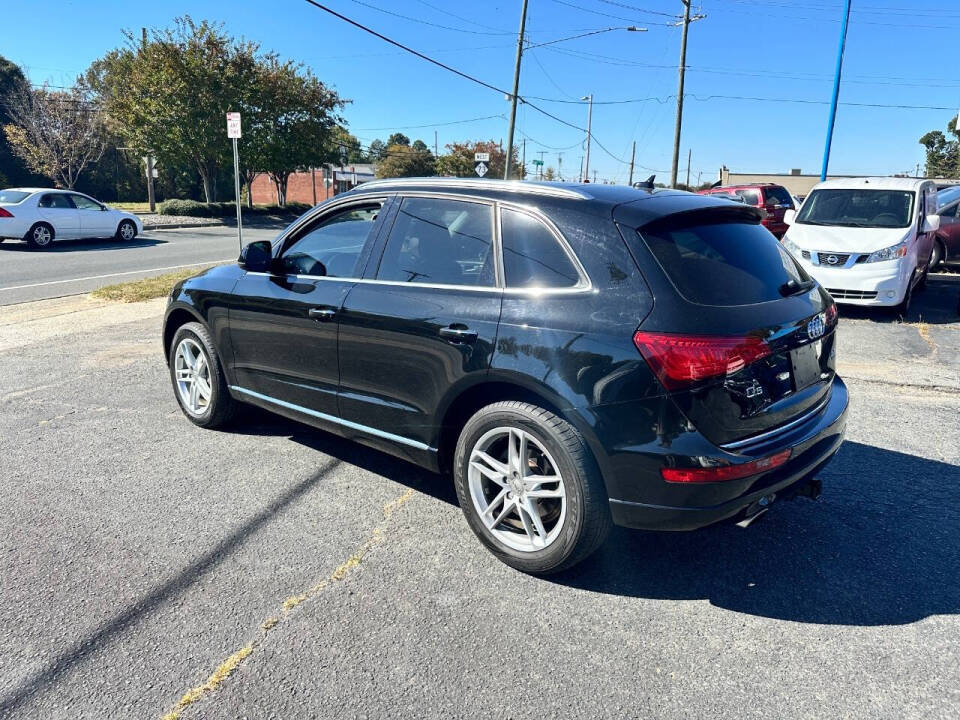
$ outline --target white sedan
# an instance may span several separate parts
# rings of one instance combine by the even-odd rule
[[[84,194],[72,191],[37,188],[15,188],[0,190],[0,242],[5,238],[22,239],[38,250],[49,246],[54,239],[99,238],[114,237],[120,240],[131,240],[143,231],[142,223],[136,215],[109,207]]]

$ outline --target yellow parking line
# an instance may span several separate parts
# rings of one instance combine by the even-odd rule
[[[171,710],[163,716],[161,720],[178,720],[182,712],[206,695],[214,691],[257,649],[261,646],[270,632],[276,627],[288,619],[298,606],[318,594],[331,584],[345,580],[354,568],[359,566],[366,554],[377,544],[381,542],[386,524],[392,514],[413,496],[412,489],[383,507],[383,521],[376,527],[366,541],[328,576],[310,588],[301,593],[289,597],[284,600],[278,613],[267,618],[261,625],[256,637],[226,658],[214,671],[204,683],[188,690]]]

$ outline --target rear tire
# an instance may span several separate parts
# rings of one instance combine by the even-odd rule
[[[47,249],[52,243],[55,237],[55,232],[53,227],[47,223],[43,222],[39,222],[32,226],[24,238],[31,248],[36,249]]]
[[[137,233],[136,225],[131,220],[124,220],[119,223],[115,236],[115,239],[119,240],[130,241],[136,237]]]
[[[534,574],[552,574],[569,568],[586,558],[602,544],[612,524],[605,488],[597,465],[581,433],[564,419],[545,409],[524,402],[504,401],[482,408],[465,425],[458,440],[454,460],[454,482],[462,510],[471,528],[484,545],[501,561],[523,572]]]
[[[201,427],[213,429],[227,425],[235,415],[238,403],[232,398],[217,355],[212,337],[205,326],[197,322],[189,322],[178,328],[171,343],[168,359],[168,364],[175,397],[183,412],[190,421]]]

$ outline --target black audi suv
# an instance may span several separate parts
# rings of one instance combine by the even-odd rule
[[[289,226],[275,241],[247,244],[236,264],[212,269],[174,287],[165,318],[162,340],[177,400],[189,420],[208,429],[227,424],[246,402],[414,462],[453,479],[465,519],[482,542],[502,561],[529,573],[553,573],[581,561],[602,543],[611,524],[655,530],[691,530],[719,522],[748,522],[779,500],[820,493],[817,472],[836,454],[844,435],[848,394],[835,369],[836,304],[798,265],[763,226],[755,208],[691,193],[610,186],[450,179],[376,180],[315,207]]]

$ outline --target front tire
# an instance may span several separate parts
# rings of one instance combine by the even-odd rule
[[[945,254],[944,249],[939,240],[935,240],[933,246],[929,266],[930,270],[935,270],[943,260]]]
[[[504,401],[482,408],[464,426],[457,444],[454,461],[454,481],[461,508],[472,530],[494,555],[511,567],[531,574],[552,574],[571,567],[586,558],[602,544],[612,525],[608,502],[600,473],[582,435],[566,420],[545,409],[524,402]]]
[[[905,320],[911,306],[913,293],[913,285],[911,281],[907,286],[904,297],[900,303],[890,308],[890,312],[893,317]]]
[[[176,332],[170,347],[168,363],[175,396],[184,414],[192,422],[201,427],[212,429],[226,426],[235,415],[237,403],[231,396],[216,352],[213,340],[205,326],[196,322],[183,324]]]
[[[137,233],[136,225],[131,220],[124,220],[119,223],[115,236],[116,240],[131,241],[136,237]]]
[[[52,243],[55,236],[55,232],[53,227],[47,223],[40,222],[32,226],[24,238],[33,249],[47,249]]]

